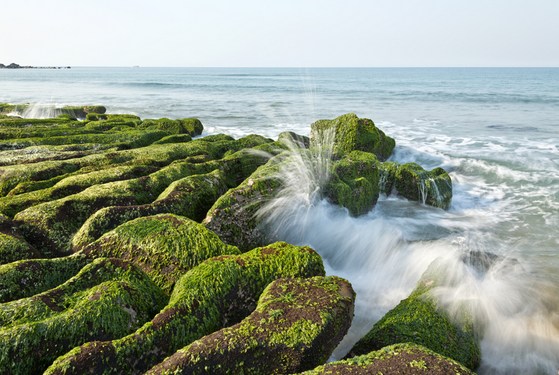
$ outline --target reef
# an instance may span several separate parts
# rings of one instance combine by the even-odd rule
[[[396,143],[371,121],[351,114],[312,123],[309,137],[285,131],[275,140],[254,134],[238,139],[223,134],[206,135],[199,119],[143,119],[133,114],[113,114],[103,105],[79,105],[50,108],[47,118],[26,118],[36,105],[0,103],[0,374],[46,374],[233,373],[358,373],[391,369],[449,371],[466,374],[479,363],[479,344],[467,320],[457,322],[444,314],[430,295],[432,272],[425,275],[414,292],[380,320],[351,351],[352,358],[324,365],[351,325],[355,295],[350,283],[336,276],[326,277],[321,257],[313,248],[281,242],[271,234],[261,210],[285,194],[290,171],[304,166],[309,175],[300,181],[312,201],[327,200],[356,217],[368,213],[383,195],[396,194],[413,201],[443,209],[451,207],[452,182],[448,173],[440,167],[428,172],[415,163],[399,164],[389,160]]]

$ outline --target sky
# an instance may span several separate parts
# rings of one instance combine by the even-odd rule
[[[218,67],[393,67],[452,66],[559,66],[559,0],[239,0],[19,0],[3,2],[0,15],[0,63],[41,66],[137,66]]]

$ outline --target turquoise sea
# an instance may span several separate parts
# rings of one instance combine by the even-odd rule
[[[452,284],[434,290],[442,306],[452,312],[465,303],[471,308],[483,337],[481,374],[558,374],[559,362],[559,68],[142,68],[133,68],[78,68],[55,70],[0,70],[0,102],[37,104],[34,116],[41,116],[41,107],[74,104],[103,104],[112,113],[134,113],[144,118],[198,117],[205,126],[205,134],[226,133],[236,137],[252,133],[275,137],[285,129],[308,135],[312,121],[351,112],[374,120],[377,126],[396,140],[397,146],[391,159],[400,162],[414,161],[429,169],[440,166],[452,173],[454,196],[450,210],[444,211],[393,197],[383,197],[370,213],[357,219],[324,201],[306,202],[294,196],[293,202],[306,210],[281,210],[275,213],[279,217],[288,213],[294,217],[277,222],[275,235],[292,242],[311,245],[322,254],[329,272],[350,279],[358,295],[354,324],[334,356],[340,356],[381,317],[409,294],[422,273],[434,259],[446,259]],[[488,266],[477,267],[466,259],[491,259]]]

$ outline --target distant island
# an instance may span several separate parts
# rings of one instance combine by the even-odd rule
[[[14,63],[7,65],[0,63],[0,69],[71,69],[70,65],[66,67],[48,66],[22,66],[18,64]]]

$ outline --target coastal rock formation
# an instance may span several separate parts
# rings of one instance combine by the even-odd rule
[[[331,362],[322,366],[318,367],[313,370],[301,373],[301,375],[316,375],[325,374],[338,375],[347,374],[358,375],[381,374],[415,374],[446,375],[450,374],[457,375],[473,375],[474,373],[459,363],[449,358],[443,356],[420,345],[410,343],[387,346],[380,350],[341,361]]]
[[[387,182],[384,184],[393,186],[397,193],[411,200],[418,201],[431,206],[447,209],[450,205],[452,196],[452,185],[450,177],[444,169],[440,168],[436,168],[430,171],[426,171],[422,167],[415,163],[408,163],[400,165],[394,170],[393,166],[386,167]],[[389,181],[393,178],[393,182]]]
[[[50,118],[18,118],[38,106],[0,104],[0,373],[130,373],[188,371],[211,365],[214,372],[222,371],[225,360],[234,370],[262,373],[305,371],[324,363],[351,323],[354,294],[346,280],[325,276],[321,257],[312,249],[275,241],[260,210],[272,202],[281,205],[297,191],[311,205],[323,200],[346,208],[355,217],[371,211],[381,193],[397,192],[404,197],[447,209],[452,195],[450,176],[442,169],[426,171],[416,164],[398,164],[387,160],[395,143],[370,121],[349,113],[332,120],[319,120],[312,125],[310,138],[287,132],[280,135],[277,141],[254,134],[238,139],[222,134],[199,137],[204,129],[199,119],[142,119],[135,115],[107,113],[104,106],[71,106],[49,109]],[[467,324],[452,322],[437,307],[428,293],[430,286],[427,274],[415,292],[373,327],[374,337],[368,335],[352,350],[355,355],[404,340],[416,342],[474,368],[480,356]],[[454,363],[417,346],[396,346],[384,350],[390,353],[403,353],[417,367],[450,363],[447,368],[462,372]],[[374,353],[358,359],[368,366]]]
[[[313,368],[325,362],[348,329],[352,319],[355,294],[347,281],[336,277],[315,277],[307,279],[280,279],[273,282],[262,293],[255,311],[239,323],[206,336],[181,349],[150,370],[146,374],[224,374],[241,373],[264,374],[285,374]]]
[[[333,161],[331,176],[325,187],[325,196],[333,203],[347,208],[352,215],[357,216],[364,214],[370,211],[378,200],[379,194],[379,174],[378,161],[375,154],[361,151],[353,151],[343,156],[340,160]]]
[[[372,120],[364,118],[358,118],[354,113],[349,113],[332,120],[321,120],[317,121],[311,125],[311,139],[320,138],[324,139],[326,133],[333,132],[334,136],[333,143],[333,154],[335,158],[340,158],[344,155],[355,150],[369,152],[375,154],[379,160],[384,161],[391,155],[395,145],[394,139],[385,135],[383,131],[377,128]]]
[[[44,370],[58,357],[77,345],[87,341],[120,337],[134,330],[157,312],[164,305],[165,297],[161,290],[144,274],[128,263],[116,259],[100,258],[85,267],[75,276],[59,286],[29,298],[6,303],[0,305],[0,360],[3,372],[14,374],[38,373]]]
[[[267,247],[255,249],[240,255],[224,255],[210,259],[195,267],[181,277],[174,288],[168,304],[150,321],[134,333],[117,340],[84,344],[56,360],[46,373],[51,374],[80,374],[90,370],[96,373],[125,373],[129,374],[142,373],[160,362],[166,357],[203,336],[240,321],[252,312],[260,295],[266,286],[275,279],[286,277],[308,277],[325,275],[320,256],[311,248],[294,246],[284,243],[277,243]]]
[[[440,354],[450,358],[462,364],[470,369],[474,370],[480,365],[480,347],[479,338],[474,330],[472,319],[465,309],[463,316],[453,319],[443,310],[438,307],[434,298],[430,295],[429,291],[440,283],[438,278],[441,273],[437,271],[437,261],[423,275],[416,288],[409,297],[401,301],[395,308],[391,310],[361,339],[357,342],[348,355],[350,357],[367,353],[393,344],[410,342],[421,345]]]

